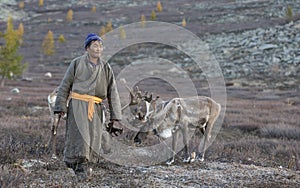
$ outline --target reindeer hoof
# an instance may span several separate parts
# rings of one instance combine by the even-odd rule
[[[172,165],[170,164],[174,163],[174,159],[171,159],[165,163],[168,165]]]
[[[205,161],[204,160],[204,155],[200,153],[198,153],[196,157],[196,161],[197,160],[201,162]]]
[[[141,144],[141,139],[137,138],[134,138],[134,143],[139,144]]]
[[[190,161],[190,157],[186,157],[188,158],[184,158],[183,161],[185,163],[189,163]]]
[[[56,154],[52,154],[51,159],[55,160],[59,159],[58,158]]]
[[[190,163],[194,162],[196,159],[196,152],[192,152],[191,154]]]
[[[196,159],[200,161],[201,162],[205,161],[204,160],[204,157],[197,157]]]

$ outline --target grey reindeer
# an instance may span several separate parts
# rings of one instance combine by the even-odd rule
[[[174,98],[168,101],[157,102],[159,97],[152,99],[152,94],[148,95],[147,93],[142,96],[141,91],[137,90],[137,95],[131,89],[131,96],[139,97],[140,102],[132,106],[134,108],[131,112],[140,122],[144,124],[136,135],[133,141],[140,143],[150,134],[154,134],[164,139],[172,137],[172,150],[170,159],[166,162],[169,166],[175,161],[176,149],[180,132],[182,133],[184,148],[184,162],[192,162],[196,160],[204,161],[205,152],[212,133],[212,129],[221,111],[221,105],[217,103],[211,98],[204,96],[197,96],[186,98]],[[204,141],[202,146],[199,141],[197,151],[190,154],[189,148],[188,146],[190,138],[190,132],[192,129],[200,131],[204,136]]]

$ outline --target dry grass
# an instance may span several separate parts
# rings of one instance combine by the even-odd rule
[[[224,125],[213,144],[208,150],[207,159],[214,160],[248,163],[258,164],[264,166],[287,166],[291,156],[296,156],[296,151],[300,151],[299,140],[300,142],[300,130],[297,126],[297,118],[300,114],[296,110],[299,106],[290,106],[283,101],[259,101],[254,103],[252,100],[235,99],[231,98],[229,102],[226,118]],[[27,98],[19,97],[15,97],[13,101],[8,101],[2,100],[0,112],[1,124],[1,143],[0,164],[12,163],[21,158],[34,158],[45,157],[49,153],[46,148],[50,134],[50,124],[49,113],[45,102],[41,97],[34,100],[29,95]],[[63,143],[64,135],[64,127],[62,126],[58,137],[59,143]],[[58,144],[59,153],[62,154],[63,148],[63,144]],[[300,104],[298,100],[296,104]]]
[[[233,97],[229,97],[225,124],[218,135],[214,143],[209,149],[210,154],[207,155],[213,160],[237,162],[248,164],[253,164],[263,166],[279,167],[280,166],[296,170],[299,170],[299,157],[298,159],[300,148],[300,132],[299,121],[300,113],[299,109],[300,103],[299,99],[292,105],[286,102],[287,95],[275,100],[249,100]],[[291,160],[295,160],[294,165],[290,166]]]
[[[300,99],[294,97],[292,104],[286,101],[292,95],[296,95],[287,91],[275,100],[264,100],[260,99],[254,100],[260,94],[253,92],[244,98],[231,93],[228,87],[228,93],[227,110],[223,126],[213,144],[208,148],[206,156],[207,161],[216,161],[230,163],[237,163],[267,167],[277,167],[288,168],[292,170],[299,170],[300,132],[299,123],[300,111],[298,110],[300,106]],[[13,87],[11,85],[6,87],[0,96],[1,103],[0,112],[0,126],[1,130],[0,135],[0,187],[12,187],[19,184],[26,175],[16,164],[21,159],[49,159],[50,152],[47,146],[50,136],[50,119],[46,99],[47,94],[51,92],[53,88],[42,88],[38,94],[34,88],[34,85],[23,86],[21,94],[12,94],[8,91]],[[64,123],[59,128],[58,143],[57,147],[59,156],[62,158],[64,138]],[[181,153],[179,153],[177,158],[182,158]],[[129,142],[125,140],[124,143]]]

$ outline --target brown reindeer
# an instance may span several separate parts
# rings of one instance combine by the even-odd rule
[[[212,128],[220,113],[221,106],[212,99],[205,96],[198,96],[186,98],[174,98],[168,101],[157,102],[158,97],[152,101],[152,96],[142,95],[141,98],[147,104],[139,103],[139,105],[143,105],[147,108],[135,107],[141,110],[132,111],[132,113],[136,113],[134,116],[142,122],[146,122],[145,124],[137,134],[133,140],[140,143],[148,134],[154,134],[162,138],[167,138],[172,137],[172,154],[170,160],[167,161],[168,166],[174,162],[179,134],[181,132],[183,137],[184,151],[185,151],[184,162],[192,162],[196,159],[203,161],[207,145],[211,137]],[[192,154],[192,159],[188,146],[191,136],[190,132],[194,129],[196,131],[197,129],[204,134],[204,141],[202,145],[199,143],[197,152]]]

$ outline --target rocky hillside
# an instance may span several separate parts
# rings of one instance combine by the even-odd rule
[[[157,13],[157,21],[161,21],[180,25],[183,18],[187,19],[187,29],[196,34],[209,45],[223,72],[225,79],[232,80],[239,85],[258,85],[273,88],[283,88],[287,87],[298,88],[299,84],[300,58],[299,49],[299,31],[300,27],[299,16],[300,4],[293,0],[263,1],[252,0],[232,2],[228,0],[216,1],[198,1],[192,0],[183,2],[177,1],[162,1],[163,11]],[[25,28],[24,45],[20,50],[24,55],[24,62],[29,62],[29,70],[26,76],[35,76],[31,73],[36,72],[36,64],[59,64],[63,62],[67,62],[75,56],[82,53],[82,40],[88,32],[99,32],[101,27],[111,20],[114,28],[131,23],[140,21],[140,17],[143,13],[149,21],[151,10],[156,8],[155,2],[141,1],[103,1],[99,2],[91,0],[87,1],[72,0],[61,2],[54,0],[45,1],[44,6],[38,6],[38,2],[32,1],[25,1],[25,6],[22,10],[18,6],[18,1],[1,1],[1,30],[5,30],[5,21],[8,15],[12,15],[16,24],[23,22]],[[56,39],[60,35],[64,35],[67,40],[66,44],[57,44],[57,50],[55,56],[44,58],[40,49],[42,41],[48,30],[53,30]],[[292,7],[294,17],[292,22],[288,19],[286,13],[288,4]],[[66,22],[66,13],[71,8],[75,14],[72,22]],[[170,60],[178,59],[176,52],[169,53]],[[116,66],[124,64],[124,58],[120,61],[114,61]],[[98,9],[96,13],[91,12],[92,5]],[[179,64],[188,64],[189,60]],[[192,75],[198,77],[202,75]]]
[[[300,21],[297,21],[286,24],[263,29],[259,28],[238,33],[232,33],[211,35],[202,39],[209,43],[222,68],[225,78],[232,79],[238,79],[241,85],[259,86],[273,88],[279,88],[283,89],[289,87],[299,88],[300,72],[300,54],[299,50],[300,38]]]

